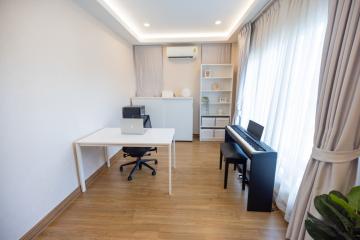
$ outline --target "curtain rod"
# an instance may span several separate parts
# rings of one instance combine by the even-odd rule
[[[249,23],[253,23],[265,13],[266,11],[267,10],[273,5],[275,1],[278,1],[276,0],[269,0],[261,9],[249,22]]]

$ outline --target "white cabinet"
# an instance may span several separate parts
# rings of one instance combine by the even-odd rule
[[[152,127],[156,128],[175,128],[175,140],[184,141],[192,141],[193,137],[193,98],[174,97],[172,98],[150,97],[136,97],[132,99],[132,105],[144,105],[146,114],[150,115]]]

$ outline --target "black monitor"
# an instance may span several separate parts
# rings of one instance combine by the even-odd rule
[[[247,129],[248,134],[255,139],[255,140],[260,141],[263,131],[264,127],[257,123],[251,120],[250,119]]]
[[[136,106],[134,105],[132,106],[126,106],[122,108],[123,118],[141,118],[143,114],[144,116],[145,114],[145,106],[141,105]]]

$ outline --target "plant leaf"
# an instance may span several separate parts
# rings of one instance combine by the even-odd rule
[[[323,195],[317,196],[315,197],[314,202],[315,207],[324,219],[326,221],[331,224],[332,223],[334,227],[338,228],[339,231],[344,232],[351,232],[352,230],[353,225],[351,221],[347,217],[347,216],[342,215],[336,208],[329,203],[331,201],[328,195],[324,194]]]
[[[341,240],[345,238],[343,238],[337,234],[336,230],[335,230],[324,222],[316,218],[308,212],[308,218],[305,222],[305,227],[307,231],[312,238],[316,240],[332,240],[337,239]]]
[[[316,227],[314,228],[320,228],[320,231],[326,231],[327,235],[332,239],[343,240],[353,240],[349,233],[345,232],[341,232],[338,228],[332,226],[326,222],[322,220],[318,219],[310,213],[308,211],[308,220],[315,224]]]
[[[344,199],[341,195],[339,198],[339,195],[334,193],[333,191],[329,193],[329,196],[330,200],[342,209],[345,210],[348,215],[351,219],[356,220],[356,213],[355,215],[356,209],[352,208],[350,204],[347,202],[347,198],[345,201]]]
[[[332,195],[334,195],[341,199],[342,199],[347,202],[348,202],[348,201],[347,197],[342,194],[341,192],[334,190],[329,192],[329,196]]]
[[[359,212],[360,208],[360,186],[355,186],[357,187],[353,187],[349,193],[347,195],[348,200],[351,207],[355,209],[357,213]]]

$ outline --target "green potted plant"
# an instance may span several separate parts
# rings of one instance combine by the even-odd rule
[[[311,237],[316,240],[333,240],[331,239],[341,240],[360,239],[360,185],[352,188],[350,192],[345,196],[341,193],[337,191],[332,191],[328,194],[323,194],[315,197],[314,202],[315,207],[321,216],[320,220],[308,212],[308,217],[305,221],[305,228]]]

